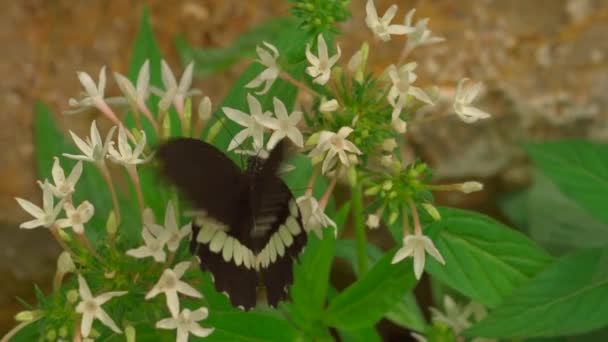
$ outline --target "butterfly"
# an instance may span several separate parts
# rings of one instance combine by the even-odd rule
[[[161,145],[155,154],[159,161],[161,174],[171,182],[191,201],[193,208],[193,233],[190,246],[191,251],[199,257],[201,270],[210,272],[217,290],[226,294],[234,306],[247,310],[256,306],[258,284],[265,286],[268,305],[276,307],[279,301],[289,299],[289,287],[293,281],[293,266],[307,241],[300,211],[290,189],[276,174],[285,156],[285,141],[279,142],[266,159],[256,156],[250,156],[244,171],[217,148],[200,140],[188,138],[175,138]]]

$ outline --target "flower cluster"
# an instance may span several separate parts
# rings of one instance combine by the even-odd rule
[[[192,223],[182,224],[177,195],[155,207],[159,213],[165,207],[163,224],[157,223],[151,199],[145,197],[140,180],[142,169],[147,167],[154,154],[148,144],[149,139],[158,141],[179,133],[186,137],[201,137],[206,124],[212,123],[212,103],[207,96],[200,101],[196,118],[192,117],[192,97],[201,93],[191,87],[195,65],[189,64],[178,80],[164,60],[159,64],[164,90],[150,85],[150,61],[144,61],[134,83],[118,72],[113,75],[122,93],[121,97],[106,97],[106,69],[101,68],[97,84],[88,73],[77,73],[84,90],[80,99],[70,99],[68,115],[96,109],[113,124],[103,137],[93,120],[89,136],[83,139],[71,131],[72,139],[79,152],[66,151],[63,156],[76,162],[67,176],[56,157],[51,171],[52,181],[39,182],[42,193],[42,207],[19,197],[16,202],[34,218],[20,225],[25,229],[47,227],[64,250],[59,259],[54,285],[58,293],[67,293],[68,305],[59,309],[61,322],[74,323],[73,339],[94,338],[100,335],[93,325],[96,320],[113,332],[131,334],[135,329],[129,322],[143,319],[131,317],[128,310],[116,308],[121,300],[140,300],[154,313],[155,321],[149,322],[158,329],[177,329],[177,341],[187,341],[189,334],[204,338],[214,331],[198,325],[209,313],[207,308],[190,309],[180,297],[203,298],[203,294],[188,282],[190,268],[195,266],[183,243],[192,233]],[[407,127],[417,124],[417,110],[437,103],[436,90],[419,85],[415,62],[402,63],[412,49],[444,41],[429,30],[427,18],[413,22],[414,8],[404,16],[403,24],[393,24],[398,7],[394,4],[380,17],[373,1],[367,0],[365,22],[376,38],[375,43],[387,43],[396,35],[407,36],[400,61],[387,66],[380,76],[366,71],[371,43],[365,42],[353,56],[344,61],[340,47],[326,34],[318,34],[301,46],[301,56],[308,64],[298,76],[286,72],[292,69],[277,47],[266,41],[257,47],[257,61],[265,69],[245,84],[248,110],[226,105],[218,112],[241,127],[226,146],[227,151],[264,157],[284,139],[307,158],[312,166],[306,188],[291,205],[290,212],[300,212],[305,231],[323,239],[323,228],[331,228],[337,238],[341,228],[325,213],[337,186],[344,183],[350,185],[352,210],[357,237],[365,239],[365,226],[374,229],[384,226],[397,227],[403,243],[391,259],[394,264],[412,256],[415,277],[419,279],[423,272],[427,253],[442,264],[446,262],[430,238],[424,234],[419,211],[424,210],[433,220],[441,220],[440,213],[432,202],[431,191],[447,190],[468,193],[482,189],[482,184],[474,181],[444,185],[431,184],[431,171],[426,164],[403,154]],[[467,124],[489,118],[489,114],[471,105],[483,90],[480,83],[470,85],[463,79],[457,84],[453,106],[453,112]],[[76,202],[79,178],[88,172],[83,169],[86,164],[98,170],[106,184],[113,208],[100,213],[107,203],[93,203],[93,199]],[[289,101],[269,94],[279,78],[312,95],[313,101],[290,109]],[[110,171],[110,163],[125,168],[139,208],[136,215],[121,210],[136,210],[120,203],[117,178]],[[219,117],[207,131],[206,139],[211,143],[224,119]],[[119,113],[130,111],[135,122],[130,129]],[[322,193],[315,193],[314,186],[322,181],[325,186]],[[98,226],[107,217],[105,236]],[[127,234],[132,225],[137,225],[137,234]],[[66,281],[65,276],[71,273],[77,276]],[[263,107],[271,100],[272,108]],[[171,122],[173,116],[181,122]]]

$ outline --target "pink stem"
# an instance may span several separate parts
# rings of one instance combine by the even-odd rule
[[[335,176],[331,179],[330,183],[325,193],[322,197],[319,203],[319,207],[321,211],[325,211],[324,210],[334,189],[337,182],[338,173],[337,171],[339,170],[336,170]]]
[[[319,172],[319,167],[316,167],[313,171],[309,180],[307,184],[307,186],[305,194],[307,196],[312,197],[313,194],[314,182]]]
[[[414,201],[409,200],[409,205],[412,212],[413,217],[415,234],[421,237],[422,233],[422,229],[420,223],[418,214],[417,209],[413,202]]]
[[[139,108],[144,114],[146,116],[153,126],[157,134],[158,136],[160,132],[160,130],[159,125],[154,118],[145,103],[139,103]]]
[[[120,222],[120,209],[118,200],[116,192],[108,169],[105,163],[103,161],[97,164],[99,168],[105,181],[106,181],[110,190],[115,213],[116,214],[117,224]]]
[[[144,203],[143,194],[141,188],[141,184],[138,175],[136,167],[133,165],[126,167],[128,173],[132,181],[135,188],[137,194],[140,211],[140,213],[143,213],[144,209]]]

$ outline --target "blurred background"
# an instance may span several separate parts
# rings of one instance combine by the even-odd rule
[[[480,180],[486,185],[484,191],[469,195],[452,194],[438,198],[438,204],[482,211],[514,226],[522,223],[514,213],[517,206],[526,205],[525,227],[535,239],[557,253],[567,248],[550,232],[534,230],[535,213],[546,213],[551,204],[567,205],[567,198],[560,199],[556,190],[538,180],[533,183],[533,172],[518,142],[576,137],[600,141],[608,141],[608,0],[429,0],[423,1],[399,1],[398,21],[412,7],[417,7],[416,18],[430,17],[429,27],[436,35],[447,38],[445,43],[415,49],[407,60],[418,62],[419,86],[438,85],[444,93],[453,92],[456,81],[465,76],[485,83],[485,94],[477,106],[494,115],[491,119],[471,125],[464,124],[454,117],[411,126],[408,132],[411,150],[434,167],[437,182]],[[0,336],[14,325],[13,315],[23,307],[14,297],[33,301],[33,283],[49,290],[59,249],[44,229],[25,231],[17,228],[27,217],[13,199],[17,196],[37,202],[40,198],[33,156],[33,112],[37,99],[48,105],[63,128],[84,132],[94,115],[63,117],[69,98],[78,95],[81,89],[75,71],[86,71],[96,78],[101,66],[106,65],[110,71],[127,72],[131,48],[144,8],[149,8],[155,34],[164,55],[175,70],[183,70],[175,37],[195,48],[219,48],[228,46],[244,32],[274,17],[288,15],[289,4],[280,0],[130,1],[0,0],[0,45],[4,47],[0,56],[0,123],[0,304]],[[194,85],[218,104],[251,58],[246,58],[225,69],[197,76]],[[372,42],[372,36],[364,24],[364,0],[352,0],[350,8],[354,17],[340,27],[344,33],[339,39],[345,61],[366,40]],[[397,37],[387,44],[372,43],[369,68],[378,73],[398,59],[404,40]],[[376,6],[381,14],[393,1],[377,1]],[[107,94],[118,94],[111,79]],[[526,190],[526,202],[522,202],[521,190]]]

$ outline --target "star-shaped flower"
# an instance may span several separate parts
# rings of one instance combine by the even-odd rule
[[[118,122],[118,118],[113,113],[109,106],[124,106],[126,103],[125,99],[121,97],[114,97],[104,98],[106,83],[106,79],[105,66],[100,70],[98,83],[96,85],[89,73],[83,72],[77,72],[78,77],[80,82],[84,88],[84,92],[81,93],[80,99],[70,98],[68,103],[71,108],[70,110],[64,111],[64,114],[71,115],[86,112],[96,108],[105,114],[114,122]]]
[[[113,297],[121,296],[127,294],[127,291],[117,291],[109,292],[93,297],[89,287],[84,278],[80,275],[78,276],[79,288],[79,293],[82,300],[76,307],[76,312],[81,313],[82,314],[81,327],[81,333],[83,337],[88,337],[92,327],[93,320],[97,319],[116,333],[122,333],[120,329],[106,312],[100,307]]]
[[[234,136],[228,147],[228,151],[230,151],[241,145],[250,135],[253,139],[254,145],[259,146],[263,146],[263,127],[259,120],[264,116],[268,116],[269,112],[263,112],[260,102],[255,97],[250,94],[247,94],[247,100],[250,112],[250,115],[239,110],[227,107],[223,107],[222,109],[227,117],[245,128]]]
[[[309,157],[313,158],[327,152],[322,167],[322,171],[324,174],[333,168],[336,162],[336,157],[338,157],[341,163],[346,166],[349,166],[351,162],[348,153],[355,154],[363,154],[353,143],[346,139],[354,129],[346,126],[343,127],[336,133],[328,131],[321,131],[317,145],[310,153]]]
[[[275,114],[276,118],[262,115],[258,116],[258,121],[265,127],[274,131],[267,144],[267,149],[272,150],[277,143],[284,138],[287,137],[298,147],[303,147],[303,137],[297,126],[302,117],[302,112],[295,111],[290,114],[289,115],[283,102],[274,96],[273,101]]]
[[[311,66],[306,68],[306,73],[314,78],[313,83],[324,85],[329,79],[331,75],[331,69],[340,57],[341,55],[341,51],[339,46],[337,46],[337,53],[330,58],[328,54],[328,49],[325,40],[320,33],[317,38],[318,56],[313,55],[310,50],[310,44],[307,44],[306,51],[306,56]]]
[[[264,46],[273,53],[272,54],[268,51],[260,46],[256,47],[258,58],[258,62],[266,67],[266,69],[250,82],[245,85],[246,88],[256,88],[263,84],[265,84],[263,89],[255,94],[261,95],[265,94],[270,88],[279,75],[281,70],[277,62],[279,55],[277,48],[271,44],[263,41]]]
[[[75,190],[75,186],[81,176],[83,168],[81,160],[78,162],[71,171],[69,175],[66,180],[64,171],[61,167],[58,157],[54,157],[54,163],[52,169],[52,177],[55,184],[54,185],[50,184],[49,185],[54,195],[59,198],[63,198],[67,197],[72,194]]]
[[[145,102],[148,98],[150,93],[150,79],[149,60],[146,60],[139,70],[137,80],[135,85],[125,76],[115,72],[114,75],[115,80],[125,97],[129,102],[137,107],[145,106]]]
[[[331,226],[334,230],[334,234],[337,234],[337,228],[336,223],[329,218],[321,209],[317,201],[313,196],[305,195],[298,198],[296,202],[301,211],[304,228],[307,232],[314,231],[314,232],[320,240],[323,235],[321,228]]]
[[[388,74],[391,80],[392,85],[387,96],[388,101],[394,108],[392,116],[393,120],[397,118],[408,101],[410,96],[412,96],[422,102],[432,105],[433,103],[432,99],[421,89],[412,85],[412,83],[416,81],[417,75],[413,72],[418,65],[414,62],[403,65],[402,67],[398,68],[394,65],[390,65],[388,68]]]
[[[174,209],[173,205],[171,201],[168,202],[165,213],[164,227],[154,223],[155,222],[147,222],[148,229],[150,229],[155,232],[158,232],[159,235],[162,234],[166,236],[168,250],[174,252],[177,250],[182,239],[187,236],[191,233],[191,223],[189,223],[180,228],[178,226],[177,218]]]
[[[407,50],[411,51],[414,48],[419,46],[433,44],[441,42],[445,40],[444,38],[440,37],[432,36],[432,32],[427,27],[429,19],[427,18],[417,21],[415,25],[412,25],[412,20],[416,9],[411,9],[407,14],[405,18],[405,27],[407,27],[410,32],[408,32]]]
[[[187,342],[189,333],[202,338],[209,336],[214,330],[213,328],[202,328],[197,322],[206,319],[208,316],[208,310],[204,306],[194,311],[190,311],[189,309],[184,309],[178,316],[164,319],[156,323],[156,328],[165,329],[176,329],[177,333],[176,342]]]
[[[57,220],[57,223],[60,228],[72,227],[73,231],[78,234],[84,234],[84,224],[88,222],[94,214],[94,207],[89,201],[85,201],[75,208],[72,203],[67,202],[64,206],[67,218],[63,219]]]
[[[175,76],[168,65],[165,60],[161,60],[161,78],[165,88],[164,92],[152,87],[152,90],[155,94],[161,97],[161,102],[167,103],[167,107],[172,102],[180,116],[183,112],[184,104],[185,99],[191,96],[200,94],[200,91],[196,89],[191,89],[193,74],[194,63],[192,62],[187,66],[178,83]]]
[[[425,253],[429,253],[433,257],[442,264],[445,264],[444,259],[434,245],[431,239],[424,235],[406,235],[403,239],[403,246],[397,251],[392,260],[392,264],[397,263],[410,256],[412,256],[414,260],[414,272],[417,279],[420,279],[425,265]]]
[[[141,137],[134,149],[132,149],[128,141],[125,127],[120,125],[118,137],[118,151],[114,147],[112,143],[109,147],[109,158],[114,162],[127,167],[141,164],[150,160],[150,156],[146,158],[142,158],[140,157],[146,144],[146,136],[143,130],[141,132]]]
[[[473,86],[465,87],[465,83],[469,80],[463,77],[458,84],[454,102],[454,110],[461,120],[467,123],[472,123],[480,119],[485,119],[490,117],[491,115],[474,107],[470,106],[470,105],[480,93],[482,86],[481,82],[475,83]]]
[[[385,13],[382,18],[378,17],[377,11],[373,0],[368,0],[366,6],[366,16],[365,21],[367,25],[378,38],[385,42],[390,40],[392,35],[402,35],[410,33],[414,31],[413,28],[402,25],[394,24],[390,24],[395,15],[398,8],[397,5],[390,6]]]
[[[177,264],[173,269],[165,269],[160,279],[146,295],[145,298],[149,299],[153,298],[159,294],[164,292],[165,293],[167,305],[173,317],[179,316],[179,305],[178,292],[195,298],[202,298],[202,295],[190,285],[180,280],[183,275],[190,265],[190,261],[186,261]]]
[[[103,163],[109,149],[114,132],[116,128],[115,126],[111,128],[106,137],[105,142],[102,140],[96,125],[95,120],[93,120],[90,130],[90,137],[86,137],[86,142],[84,141],[71,131],[70,132],[75,144],[83,154],[81,155],[75,155],[64,153],[63,156],[72,159],[87,161],[95,163]]]
[[[371,229],[375,229],[379,227],[380,223],[380,219],[378,215],[374,214],[369,214],[365,224]]]
[[[125,254],[137,258],[153,257],[156,262],[165,262],[166,258],[166,254],[164,250],[164,247],[167,242],[168,235],[161,231],[157,230],[154,225],[144,225],[142,232],[142,237],[144,241],[144,246],[128,250]]]
[[[19,228],[28,229],[33,229],[41,226],[49,228],[56,222],[56,219],[62,208],[63,200],[62,200],[56,205],[54,205],[54,199],[52,190],[49,183],[45,179],[45,182],[39,184],[43,192],[43,204],[42,209],[31,202],[17,197],[16,200],[21,207],[27,212],[34,217],[34,219],[21,224]]]

